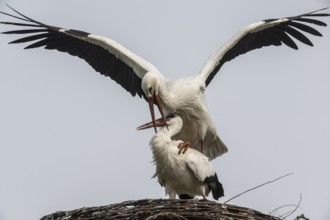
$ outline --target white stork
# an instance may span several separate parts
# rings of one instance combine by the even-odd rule
[[[156,171],[153,177],[157,177],[160,184],[165,187],[165,194],[169,196],[170,199],[175,199],[177,194],[180,198],[193,198],[196,196],[202,196],[205,200],[211,190],[212,192],[213,198],[217,200],[224,195],[224,191],[222,185],[219,181],[216,173],[208,158],[197,150],[193,149],[189,149],[183,154],[178,154],[178,146],[184,142],[181,140],[172,140],[172,137],[180,131],[183,125],[183,121],[178,113],[173,113],[166,116],[167,124],[163,119],[159,120],[156,120],[154,125],[162,127],[158,133],[154,135],[150,142],[150,145],[152,150],[154,162],[156,166]],[[152,127],[153,123],[151,122],[141,126],[137,129],[144,129]],[[167,125],[168,129],[164,126]]]
[[[8,6],[17,14],[11,14],[0,11],[0,13],[24,22],[0,22],[3,24],[23,27],[18,30],[3,32],[3,34],[16,34],[29,35],[9,43],[22,43],[33,42],[24,49],[41,47],[58,50],[83,59],[87,62],[98,72],[113,79],[134,96],[145,97],[149,103],[152,120],[155,121],[153,102],[157,105],[162,116],[170,112],[178,112],[184,121],[182,130],[176,135],[176,139],[185,140],[183,147],[189,146],[189,141],[195,148],[200,149],[205,155],[212,159],[225,153],[228,149],[218,136],[215,126],[208,112],[204,91],[210,83],[223,64],[240,55],[256,49],[271,45],[278,46],[284,44],[294,49],[299,49],[293,38],[309,46],[313,46],[312,42],[303,34],[304,32],[317,36],[323,35],[311,26],[327,26],[324,22],[315,18],[330,16],[330,14],[319,12],[325,9],[315,11],[296,16],[277,19],[269,19],[248,25],[238,32],[232,37],[208,59],[199,74],[186,78],[175,80],[167,80],[154,65],[135,54],[118,43],[108,38],[73,29],[66,29],[48,25],[29,18]]]

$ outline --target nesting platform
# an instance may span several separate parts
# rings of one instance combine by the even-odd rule
[[[86,207],[70,211],[61,211],[42,217],[41,220],[78,220],[76,219],[85,220],[111,220],[115,219],[122,220],[163,220],[167,219],[194,220],[213,220],[217,219],[222,220],[239,220],[243,219],[252,220],[281,220],[277,217],[268,215],[252,209],[226,204],[217,203],[213,201],[203,200],[179,200],[157,199],[145,199],[141,200],[135,200],[103,206],[93,207]]]

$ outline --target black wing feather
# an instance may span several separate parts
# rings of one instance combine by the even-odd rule
[[[281,41],[282,42],[289,47],[293,49],[298,49],[298,46],[296,44],[287,33],[287,32],[283,30],[288,27],[283,26],[285,27],[279,27],[275,28],[276,31],[278,36]]]
[[[12,25],[18,26],[33,27],[39,27],[40,29],[40,25],[27,24],[15,22],[0,22],[1,24]],[[0,13],[8,15],[8,14],[1,12]]]
[[[51,26],[49,26],[34,20],[20,13],[9,6],[8,7],[18,14],[14,15],[0,11],[0,13],[16,19],[22,20],[27,23],[11,22],[0,22],[2,24],[24,27],[32,27],[34,28],[9,31],[3,32],[2,34],[25,34],[29,35],[13,41],[9,43],[32,43],[24,48],[28,49],[40,47],[51,50],[56,50],[67,53],[85,60],[90,65],[98,72],[105,76],[109,77],[115,81],[128,91],[133,96],[137,95],[141,97],[144,95],[141,86],[141,80],[134,72],[134,70],[121,60],[102,47],[79,39],[60,32],[62,28]],[[68,33],[78,36],[83,36],[87,37],[89,33],[77,30],[67,30]]]
[[[226,52],[217,65],[208,76],[206,80],[206,86],[208,86],[211,81],[222,66],[225,63],[233,59],[238,56],[246,53],[253,50],[264,47],[273,45],[274,46],[279,46],[283,43],[288,46],[294,49],[298,49],[297,44],[291,39],[294,38],[303,43],[310,46],[313,46],[312,42],[301,32],[305,32],[317,36],[322,36],[322,34],[318,31],[312,27],[307,25],[308,24],[319,26],[327,26],[327,24],[314,18],[319,17],[326,17],[330,16],[330,14],[317,12],[327,9],[325,8],[323,9],[319,10],[308,13],[293,17],[287,17],[288,21],[286,21],[259,31],[257,32],[248,33],[244,36],[230,49]],[[263,21],[266,23],[273,22],[279,19],[269,19]]]
[[[307,25],[301,23],[295,22],[291,22],[287,24],[290,26],[292,26],[300,30],[316,36],[320,36],[321,38],[322,34],[320,32],[313,28]]]
[[[309,23],[320,26],[326,26],[328,25],[324,22],[318,20],[307,18],[299,18],[294,20],[307,23]]]
[[[27,30],[17,30],[11,31],[1,32],[4,34],[24,34],[35,33],[46,32],[45,30],[37,29],[31,29]]]
[[[305,44],[311,46],[313,46],[313,44],[307,37],[297,30],[289,26],[283,26],[279,28],[283,30],[283,31],[287,33],[296,39]]]
[[[41,39],[48,36],[49,35],[44,33],[42,34],[32,35],[30,36],[21,38],[10,42],[10,44],[19,43],[23,43],[32,41],[36,40]]]

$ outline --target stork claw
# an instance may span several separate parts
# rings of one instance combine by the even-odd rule
[[[186,141],[181,143],[178,145],[179,152],[177,153],[180,154],[182,153],[183,154],[189,149],[187,148],[191,148],[192,146],[190,142],[189,141]]]

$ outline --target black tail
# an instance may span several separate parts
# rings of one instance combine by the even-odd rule
[[[224,191],[222,185],[219,181],[216,173],[214,174],[216,175],[205,178],[204,183],[206,183],[210,188],[212,192],[213,198],[216,200],[221,197],[224,196]]]

